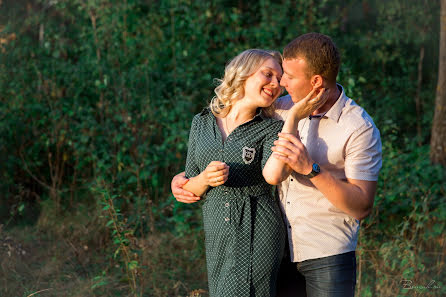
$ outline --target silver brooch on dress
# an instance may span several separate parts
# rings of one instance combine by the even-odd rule
[[[250,164],[254,160],[255,154],[255,148],[253,148],[243,147],[243,152],[242,157],[245,164]]]

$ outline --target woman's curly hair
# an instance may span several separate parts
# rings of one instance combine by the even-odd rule
[[[257,49],[248,49],[238,55],[229,62],[225,68],[225,71],[223,79],[216,79],[218,85],[214,91],[216,95],[212,99],[210,103],[210,108],[215,116],[224,117],[227,115],[235,101],[236,101],[244,96],[244,90],[245,82],[267,59],[272,58],[282,67],[282,57],[280,53],[276,51],[272,51]],[[274,109],[272,104],[271,106],[263,109],[266,116],[272,116]]]

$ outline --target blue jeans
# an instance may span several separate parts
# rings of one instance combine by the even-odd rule
[[[290,262],[290,259],[285,257],[281,266],[278,278],[278,292],[277,297],[349,297],[354,295],[356,280],[356,264],[355,251],[327,257],[307,260],[295,263]]]

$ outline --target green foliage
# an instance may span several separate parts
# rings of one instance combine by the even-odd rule
[[[375,206],[375,213],[364,222],[358,251],[360,264],[359,296],[389,296],[406,294],[400,284],[401,279],[410,279],[419,286],[444,279],[442,252],[446,212],[441,202],[445,196],[445,169],[429,165],[428,151],[438,59],[438,1],[399,0],[379,1],[290,0],[253,2],[224,0],[206,1],[176,0],[146,1],[134,0],[20,1],[0,1],[0,178],[0,220],[8,229],[20,224],[35,226],[57,239],[58,231],[64,236],[73,236],[82,228],[70,223],[70,230],[57,231],[56,222],[75,215],[81,209],[102,227],[92,232],[90,240],[103,249],[103,255],[92,268],[91,283],[86,287],[97,295],[119,296],[125,291],[134,296],[186,295],[193,290],[206,288],[200,204],[188,205],[177,203],[170,193],[170,179],[184,169],[188,132],[193,115],[201,110],[213,96],[213,79],[221,77],[226,62],[246,48],[263,48],[279,50],[296,36],[313,30],[332,36],[342,53],[342,66],[338,79],[348,94],[372,115],[382,134],[384,159]],[[417,122],[422,126],[420,146],[417,136]],[[430,296],[439,292],[417,289]],[[415,97],[421,102],[421,110],[416,110]],[[421,48],[425,53],[419,70]],[[421,86],[416,82],[421,72]],[[110,234],[98,236],[105,229]]]

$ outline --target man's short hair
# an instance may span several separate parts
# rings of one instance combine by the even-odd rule
[[[290,42],[283,50],[283,59],[293,59],[302,58],[307,62],[308,70],[307,75],[310,77],[314,75],[320,75],[329,82],[336,82],[336,78],[340,67],[340,55],[338,50],[330,37],[322,34],[313,32],[302,35]]]

